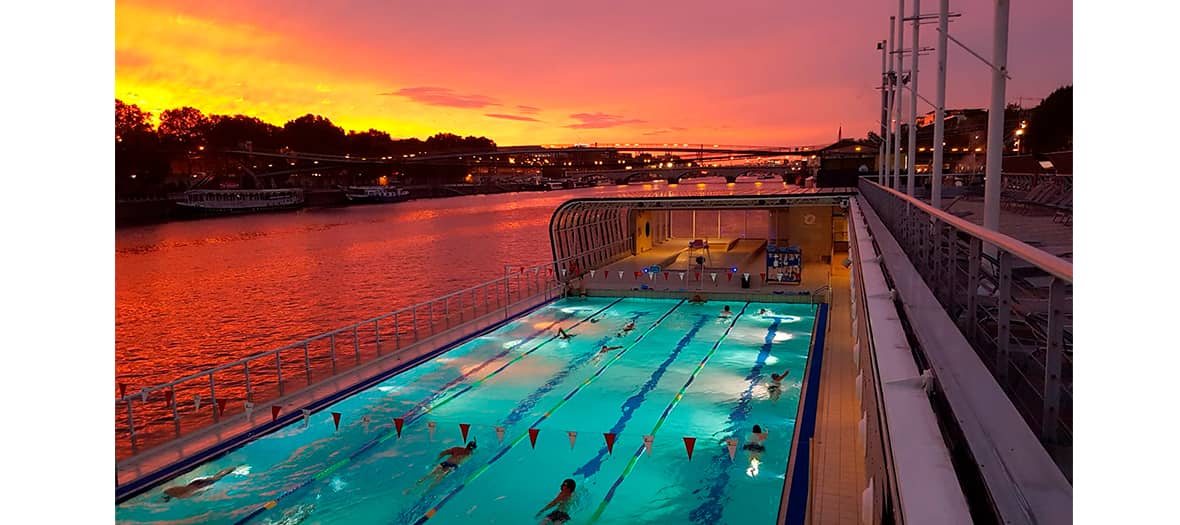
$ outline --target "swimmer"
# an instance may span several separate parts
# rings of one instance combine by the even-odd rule
[[[770,309],[762,308],[758,310],[758,315],[763,316],[773,315],[773,313]]]
[[[695,294],[688,302],[690,304],[696,304],[698,305],[707,303],[705,299],[699,294]]]
[[[315,509],[315,504],[310,504],[300,505],[286,511],[283,514],[277,521],[269,522],[273,525],[296,525],[303,522],[311,516]]]
[[[590,321],[590,323],[594,324],[599,322],[601,320],[598,318],[592,318]]]
[[[726,318],[730,317],[732,315],[732,311],[731,311],[729,306],[725,305],[723,309],[719,315],[719,317]]]
[[[756,457],[765,451],[764,443],[768,435],[762,431],[760,425],[753,425],[752,434],[745,445],[743,445],[743,449],[752,453],[751,455]]]
[[[228,467],[211,476],[203,477],[199,477],[182,486],[169,487],[164,489],[164,501],[168,501],[174,498],[181,499],[190,497],[206,490],[218,481],[230,474],[237,472],[243,474],[248,471],[243,472],[242,467]]]
[[[408,494],[416,487],[420,485],[428,479],[433,478],[433,481],[426,491],[428,491],[443,480],[447,474],[457,469],[459,465],[473,454],[476,449],[476,442],[473,440],[467,443],[466,447],[453,447],[439,453],[438,459],[442,459],[445,455],[450,457],[435,466],[429,474],[418,480],[414,487],[407,489],[403,494]]]
[[[773,401],[778,401],[782,392],[782,382],[790,372],[789,368],[788,370],[781,374],[771,374],[771,384],[767,386],[770,399]]]
[[[604,346],[592,357],[592,362],[597,362],[607,353],[611,351],[623,348],[623,346]]]
[[[563,524],[568,522],[571,518],[568,512],[572,502],[572,498],[576,485],[575,481],[567,478],[562,482],[559,494],[545,506],[536,513],[534,517],[538,517],[548,509],[556,507],[554,511],[549,513],[541,523],[542,525],[547,524]]]
[[[559,328],[558,333],[558,338],[562,339],[563,340],[567,340],[571,338],[569,334],[565,332],[563,328]]]
[[[635,327],[635,321],[630,321],[617,333],[617,337],[622,337],[626,335],[632,331]]]

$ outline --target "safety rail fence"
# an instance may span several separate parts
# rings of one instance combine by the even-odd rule
[[[988,369],[1065,475],[1071,478],[1073,396],[1072,391],[1072,264],[1022,242],[942,212],[914,198],[862,179],[858,188],[901,247],[926,284]]]
[[[522,305],[555,298],[563,292],[557,264],[549,262],[538,265],[506,267],[504,276],[493,280],[270,350],[184,376],[169,382],[138,388],[119,382],[115,402],[116,460],[123,460],[162,444],[181,438],[243,413],[266,409],[266,404],[379,359],[401,352],[421,341],[481,323],[508,319]]]

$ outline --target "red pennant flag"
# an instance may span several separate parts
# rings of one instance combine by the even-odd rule
[[[602,276],[603,274],[604,279],[608,279],[609,277],[609,272],[607,271],[603,271]]]
[[[463,440],[465,443],[467,440],[467,435],[471,424],[461,423],[459,424]]]
[[[663,275],[664,279],[668,281],[669,275],[667,272],[664,272]]]
[[[118,386],[120,393],[120,397],[126,397],[126,384],[124,383],[119,383]]]
[[[272,408],[272,422],[276,420],[281,410],[281,406],[277,405],[273,405]]]
[[[535,444],[539,429],[531,428],[527,430],[529,435],[531,445],[535,450]]]
[[[553,274],[553,269],[552,267],[548,267],[546,269],[547,271],[547,275],[552,276]]]
[[[217,402],[218,407],[219,415],[223,415],[224,413],[225,408],[228,401],[227,399],[218,399]]]
[[[733,275],[733,273],[727,273],[727,277],[728,281],[732,281]]]
[[[764,283],[766,282],[767,274],[765,273],[761,273],[758,275],[760,275]]]
[[[696,438],[694,437],[685,437],[683,438],[688,456],[689,459],[691,460]]]
[[[700,279],[700,272],[698,271],[696,272],[694,272],[696,277],[696,280],[699,281]]]
[[[636,280],[640,277],[641,273],[640,271],[635,271],[634,273],[634,277]]]
[[[401,433],[404,423],[404,418],[399,418],[394,419],[396,432],[398,437],[400,437]]]
[[[523,266],[521,266],[519,272],[520,273],[524,273],[525,271],[525,267]]]
[[[339,424],[341,416],[341,413],[337,412],[332,412],[332,415],[335,426],[335,429],[338,430],[339,428]]]
[[[613,433],[604,433],[604,437],[608,448],[608,453],[613,453],[613,445],[617,436]]]
[[[171,406],[173,404],[174,396],[173,392],[170,390],[166,390],[165,392],[164,390],[166,404],[167,406]]]

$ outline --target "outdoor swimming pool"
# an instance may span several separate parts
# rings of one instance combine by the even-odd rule
[[[198,467],[116,506],[118,523],[511,523],[538,523],[537,512],[557,495],[563,478],[577,481],[570,523],[690,523],[773,524],[778,512],[815,317],[814,305],[712,301],[702,306],[666,299],[583,298],[556,301],[312,415]],[[479,445],[474,454],[435,486],[415,484],[440,463],[439,452],[464,443],[461,424]],[[235,466],[238,470],[191,497],[166,501],[164,490]],[[756,423],[768,432],[764,453],[754,455],[742,449]],[[778,394],[768,389],[770,374],[789,370]],[[732,461],[725,439],[738,439]],[[560,327],[573,337],[565,341],[555,336]],[[734,314],[728,318],[717,315],[727,304]],[[632,320],[635,329],[621,336],[618,332]],[[608,452],[606,433],[614,435],[613,450]],[[685,438],[695,438],[690,460]],[[649,455],[643,436],[653,435]],[[598,354],[605,345],[623,347]],[[331,413],[340,413],[338,431]]]

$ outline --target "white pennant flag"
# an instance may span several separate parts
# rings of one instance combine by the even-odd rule
[[[567,273],[568,270],[565,268],[563,268],[559,271],[561,271],[561,275],[564,277]]]
[[[590,277],[592,278],[595,276],[596,270],[591,269],[589,272]]]
[[[647,455],[650,456],[651,452],[652,444],[654,437],[651,435],[644,435],[643,438],[643,443]]]
[[[683,281],[685,277],[685,272],[680,272],[679,275],[680,280]]]
[[[716,272],[712,272],[711,271],[710,276],[713,282],[716,282],[717,274]]]
[[[618,271],[619,278],[622,279],[624,274],[624,271],[620,271],[622,270]]]
[[[310,409],[302,409],[303,427],[308,428],[309,427],[311,411]]]
[[[369,415],[364,415],[362,418],[363,428],[364,426],[364,432],[368,433],[370,425],[371,421],[371,416]]]
[[[437,423],[432,421],[427,423],[429,434],[430,441],[431,440],[433,440],[433,437],[436,429]]]
[[[244,404],[245,413],[248,420],[251,418],[254,406],[253,402],[246,401]]]
[[[498,426],[494,427],[498,442],[502,443],[504,435],[505,429],[504,427],[500,426]]]
[[[656,274],[648,272],[649,280],[654,280],[654,275]]]
[[[577,432],[575,431],[567,431],[567,432],[569,439],[571,451],[574,448],[576,437]]]
[[[748,273],[743,273],[743,279],[745,280],[749,280],[750,276],[750,274]]]
[[[730,459],[733,460],[735,456],[735,454],[737,447],[737,439],[732,437],[726,439],[726,444],[729,454]]]
[[[195,394],[197,395],[194,395],[194,409],[195,411],[199,411],[201,406],[201,397],[199,394]]]

